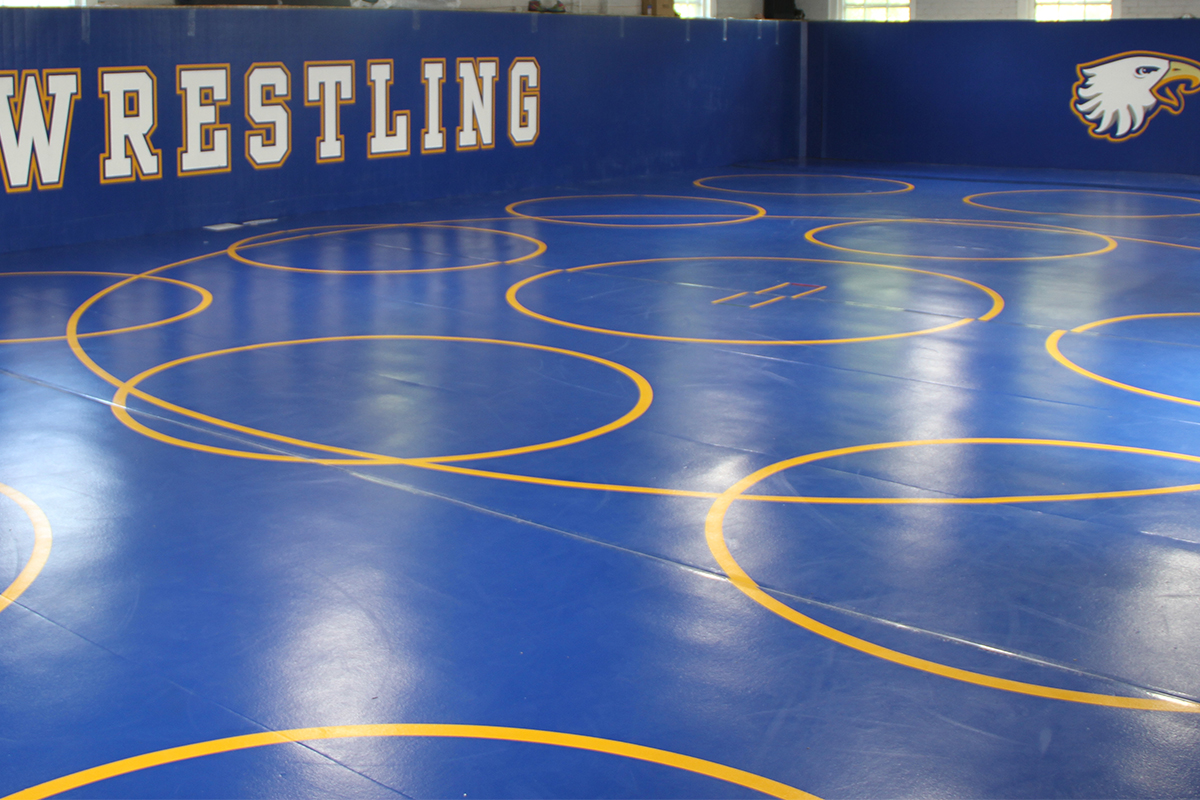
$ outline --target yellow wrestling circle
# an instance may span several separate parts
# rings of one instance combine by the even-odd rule
[[[1127,191],[1093,189],[1033,189],[1029,190],[1014,190],[987,192],[971,195],[963,198],[963,203],[988,210],[1015,213],[1102,219],[1155,219],[1200,216],[1200,206],[1194,211],[1186,213],[1162,214],[1087,214],[1083,213],[1010,208],[978,202],[978,198],[993,198],[1004,195],[1083,193],[1148,197],[1163,199],[1177,200],[1200,205],[1200,199],[1183,196]]]
[[[651,747],[591,736],[523,728],[456,724],[365,724],[296,729],[229,737],[147,753],[78,772],[19,791],[0,800],[39,800],[115,777],[159,766],[216,754],[232,752],[270,745],[353,738],[400,737],[426,737],[475,739],[549,745],[607,754],[643,761],[697,774],[756,791],[768,796],[788,800],[820,800],[816,796],[779,782],[722,764]]]
[[[247,265],[276,270],[305,273],[354,275],[415,274],[472,270],[507,264],[515,264],[537,257],[546,251],[546,244],[533,237],[508,231],[439,222],[424,223],[401,223],[321,226],[268,233],[246,238],[232,244],[225,251],[229,257]],[[336,235],[399,228],[426,228],[482,232],[523,240],[534,245],[534,249],[529,253],[513,259],[499,260],[449,267],[375,270],[333,270],[295,267],[254,260],[242,254],[243,250],[308,239]]]
[[[52,536],[51,527],[45,514],[34,502],[19,491],[0,483],[0,493],[17,504],[29,519],[32,525],[34,536],[34,544],[31,555],[25,566],[12,583],[0,593],[0,612],[8,607],[33,583],[47,562],[52,545]]]
[[[1113,237],[1081,229],[1028,223],[1015,223],[912,218],[914,219],[871,219],[842,222],[818,227],[806,232],[805,239],[814,244],[836,250],[871,256],[956,261],[1034,261],[1078,258],[1103,254],[1116,249],[1118,243]],[[1030,231],[1041,233],[1055,233],[1096,238],[1104,242],[1103,247],[1085,252],[1030,256],[992,256],[984,257],[962,256],[948,256],[896,253],[850,248],[821,241],[817,235],[822,232],[840,228],[873,224],[897,224],[940,225],[1005,230]]]
[[[850,447],[810,454],[781,461],[758,470],[735,484],[719,496],[706,516],[705,535],[710,550],[720,567],[743,594],[773,613],[817,635],[872,656],[904,666],[966,683],[1027,695],[1092,705],[1141,710],[1200,713],[1200,703],[1167,696],[1137,698],[1063,689],[1001,678],[957,668],[897,651],[854,636],[803,614],[767,593],[745,572],[729,550],[724,531],[724,521],[730,506],[747,490],[763,480],[793,467],[839,456],[904,447],[965,444],[1029,445],[1075,448],[1156,456],[1200,464],[1200,457],[1124,446],[1057,440],[994,438],[964,438],[892,442]],[[1159,489],[1020,497],[955,498],[935,498],[944,503],[1006,503],[1122,497],[1200,490],[1200,484]],[[836,498],[839,503],[897,503],[930,502],[923,498]],[[811,502],[813,498],[796,498],[796,502]]]
[[[695,227],[738,224],[766,217],[766,210],[756,205],[740,201],[692,196],[650,195],[579,195],[537,198],[510,203],[504,210],[516,217],[550,223],[596,227],[651,228]],[[683,200],[704,203],[715,203],[739,206],[750,211],[737,214],[669,214],[653,215],[633,213],[609,215],[589,215],[551,216],[526,214],[517,210],[520,206],[541,202],[588,199],[615,199],[642,198],[665,200]],[[691,217],[718,218],[711,221],[646,223],[642,224],[610,221],[594,221],[601,219],[644,219],[653,216],[674,219]]]
[[[1004,308],[1003,298],[991,288],[965,278],[937,272],[906,267],[835,260],[755,256],[749,257],[722,256],[718,257],[673,257],[601,263],[563,270],[552,270],[529,277],[511,286],[505,295],[509,305],[523,314],[550,324],[614,336],[661,341],[719,344],[775,346],[788,345],[817,345],[867,342],[923,335],[951,329],[977,321],[987,321],[998,315]],[[520,290],[535,282],[551,276],[607,267],[697,260],[710,261],[761,261],[806,262],[826,264],[840,264],[898,271],[938,277],[968,285],[984,293],[992,301],[989,309],[979,317],[962,318],[950,323],[915,331],[831,339],[780,340],[700,338],[639,333],[578,324],[535,312],[522,304],[518,298]]]
[[[1045,345],[1048,352],[1059,363],[1078,374],[1095,381],[1126,391],[1146,396],[1192,406],[1200,407],[1200,401],[1154,391],[1115,381],[1085,369],[1063,355],[1059,347],[1062,338],[1069,331],[1059,329],[1049,336]],[[1107,325],[1130,320],[1181,317],[1200,317],[1200,312],[1175,312],[1173,313],[1157,313],[1134,315],[1105,319],[1085,324],[1072,329],[1069,333],[1080,333]]]
[[[158,276],[145,276],[146,280],[176,285],[193,291],[200,295],[200,302],[189,310],[162,320],[114,329],[78,334],[80,339],[115,335],[159,327],[171,324],[201,313],[211,305],[213,297],[209,291],[201,286],[175,279]],[[29,272],[0,273],[0,277],[28,276],[94,276],[119,278],[123,279],[141,277],[130,273],[122,273],[91,271],[40,271]],[[8,344],[63,341],[67,339],[65,335],[0,339],[0,344]]]
[[[692,185],[710,190],[733,193],[778,196],[808,197],[867,196],[877,196],[904,193],[915,190],[915,185],[904,181],[863,176],[781,173],[726,175],[704,177],[694,181]],[[735,189],[711,185],[707,182],[722,180],[752,178],[796,178],[799,177],[838,178],[865,181],[872,181],[896,185],[901,188],[879,191],[837,192],[781,192]]]
[[[158,441],[198,451],[265,461],[302,462],[345,465],[358,464],[438,464],[495,458],[558,448],[595,438],[625,426],[641,416],[652,404],[653,392],[648,381],[638,373],[623,365],[592,355],[550,346],[514,341],[455,336],[379,334],[375,335],[336,336],[262,343],[223,349],[176,359],[146,370],[119,385],[113,399],[113,413],[129,428]],[[552,441],[492,451],[440,456],[394,457],[358,450],[333,446],[278,434],[231,422],[168,402],[137,388],[144,380],[177,366],[219,356],[287,346],[348,341],[443,341],[506,346],[568,356],[604,366],[626,376],[637,388],[638,396],[634,406],[618,419],[582,433]],[[345,458],[309,458],[298,456],[233,449],[195,443],[156,431],[135,420],[128,411],[127,404],[130,395],[156,406],[204,423],[267,440],[340,456]]]

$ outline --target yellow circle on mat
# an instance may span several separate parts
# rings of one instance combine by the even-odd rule
[[[645,228],[694,227],[739,224],[764,217],[767,211],[760,206],[740,201],[691,196],[615,194],[611,195],[579,195],[537,198],[510,203],[505,209],[508,213],[521,218],[553,223],[599,227]],[[728,214],[666,214],[658,215],[638,214],[549,216],[526,214],[517,210],[521,206],[533,203],[564,200],[595,199],[613,199],[644,198],[668,200],[680,200],[733,205],[748,209],[750,213]],[[601,219],[644,219],[653,216],[659,216],[669,219],[678,219],[690,217],[719,218],[711,221],[671,223],[625,223],[609,221],[595,221]]]
[[[513,284],[506,293],[507,300],[514,309],[528,316],[548,323],[581,330],[616,336],[661,341],[770,346],[839,344],[876,341],[928,334],[955,328],[977,320],[986,322],[999,314],[1004,306],[1003,298],[991,288],[962,277],[907,267],[833,260],[784,257],[750,257],[720,256],[716,257],[672,257],[601,263],[564,270],[552,270],[535,275]],[[938,277],[963,283],[981,291],[991,299],[990,309],[980,317],[964,318],[942,325],[910,332],[832,339],[788,340],[720,339],[647,334],[596,327],[570,322],[535,312],[523,305],[516,296],[521,289],[539,280],[556,275],[614,266],[672,262],[680,261],[771,261],[839,264],[900,271]]]
[[[738,769],[702,759],[650,747],[591,736],[523,728],[456,724],[368,724],[306,728],[253,734],[224,738],[147,753],[78,772],[25,789],[0,800],[39,800],[104,780],[154,767],[201,757],[270,745],[338,739],[392,737],[428,737],[493,740],[548,745],[602,753],[648,762],[698,774],[757,791],[772,797],[794,800],[820,800],[815,796],[785,784]]]
[[[1156,456],[1200,464],[1200,457],[1139,448],[1072,441],[1000,438],[963,438],[957,439],[903,441],[856,446],[810,454],[781,461],[763,468],[742,479],[720,495],[709,509],[705,525],[706,541],[715,559],[734,585],[745,595],[771,612],[817,635],[872,656],[904,666],[967,683],[1031,696],[1102,706],[1143,710],[1200,713],[1200,703],[1166,696],[1138,698],[1063,689],[1001,678],[954,667],[887,648],[820,622],[783,603],[762,589],[742,568],[729,549],[724,530],[724,521],[730,506],[746,491],[761,481],[793,467],[843,455],[905,447],[943,445],[1024,445],[1065,447]],[[1200,484],[1182,487],[1054,496],[967,498],[937,498],[944,501],[957,501],[977,504],[1120,497],[1200,490]],[[844,504],[921,502],[915,498],[838,498]],[[809,498],[797,498],[801,503]]]
[[[263,268],[293,272],[327,274],[364,275],[432,273],[471,270],[507,264],[519,263],[539,256],[546,251],[546,244],[531,236],[507,231],[448,223],[390,223],[354,225],[321,226],[268,233],[246,238],[230,245],[225,252],[228,256],[242,263]],[[535,246],[530,253],[513,259],[499,260],[449,267],[376,270],[343,270],[293,267],[254,260],[242,254],[244,250],[306,239],[350,233],[392,229],[399,228],[426,228],[473,231],[505,236],[526,241]]]
[[[1101,383],[1126,391],[1172,402],[1200,407],[1200,400],[1191,399],[1153,391],[1116,381],[1085,369],[1063,355],[1059,347],[1062,338],[1069,331],[1059,330],[1051,334],[1046,341],[1046,349],[1055,360],[1078,374]],[[1200,317],[1200,312],[1175,312],[1171,313],[1156,313],[1124,316],[1100,320],[1073,328],[1069,333],[1081,333],[1107,325],[1130,320],[1187,317]]]
[[[1031,189],[988,192],[971,195],[963,198],[964,203],[984,209],[1015,213],[1106,219],[1153,219],[1200,216],[1200,207],[1193,212],[1170,214],[1089,214],[1073,212],[1045,211],[1011,208],[979,202],[978,198],[993,198],[1004,195],[1083,193],[1148,197],[1183,201],[1200,205],[1200,199],[1180,196],[1128,191],[1089,189]]]
[[[914,185],[904,181],[871,177],[843,175],[776,173],[765,173],[761,174],[746,174],[710,176],[695,180],[692,184],[698,187],[722,192],[777,196],[812,197],[857,196],[873,196],[903,193],[914,190]],[[711,185],[707,182],[734,179],[757,178],[796,178],[798,177],[837,178],[878,182],[897,185],[901,188],[878,191],[837,192],[787,192],[735,189]]]
[[[17,504],[30,520],[34,535],[34,545],[30,557],[25,566],[15,579],[0,594],[0,612],[8,607],[31,585],[40,573],[48,559],[52,544],[51,526],[44,512],[31,500],[20,492],[4,484],[0,484],[0,493]]]
[[[623,427],[642,415],[652,403],[653,391],[648,381],[637,372],[621,364],[592,355],[550,346],[522,342],[469,337],[422,335],[379,334],[375,335],[337,336],[262,343],[223,349],[176,359],[146,370],[119,385],[113,399],[113,412],[126,426],[153,439],[193,450],[258,460],[331,464],[438,464],[494,458],[559,448],[591,439]],[[494,345],[526,349],[568,356],[602,365],[629,378],[637,388],[638,398],[630,410],[614,421],[579,434],[547,442],[491,451],[443,456],[395,457],[323,444],[245,426],[170,403],[136,388],[142,381],[177,366],[219,356],[265,349],[299,345],[351,341],[435,341]],[[128,413],[127,402],[130,395],[172,412],[225,429],[276,442],[346,457],[339,459],[314,458],[241,450],[204,445],[164,434],[140,423]]]
[[[870,219],[836,223],[815,228],[806,232],[805,239],[817,245],[841,251],[876,256],[959,261],[1021,261],[1050,260],[1091,256],[1109,252],[1117,248],[1117,241],[1106,235],[1080,229],[1027,223],[992,222],[957,220],[917,219]],[[1058,233],[1096,238],[1104,241],[1104,246],[1087,252],[1037,256],[985,257],[922,255],[865,250],[846,247],[821,241],[817,236],[820,232],[841,228],[873,224],[900,224],[939,225]]]
[[[157,276],[138,276],[134,274],[96,271],[40,271],[28,272],[0,273],[0,277],[61,276],[92,276],[122,278],[143,277],[148,280],[180,286],[200,294],[200,302],[189,310],[162,320],[114,329],[78,334],[79,339],[115,335],[159,327],[177,322],[200,313],[209,307],[213,300],[212,294],[205,288],[185,281]],[[0,339],[0,344],[7,344],[63,341],[67,338],[65,334],[52,336]]]

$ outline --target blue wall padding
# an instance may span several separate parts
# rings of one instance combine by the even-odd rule
[[[1200,94],[1185,95],[1181,114],[1158,113],[1140,135],[1115,142],[1093,137],[1071,109],[1077,66],[1129,51],[1153,51],[1200,61],[1200,20],[1122,20],[1080,23],[990,22],[916,22],[905,24],[811,23],[809,33],[808,157],[860,161],[1189,173],[1200,173]]]
[[[76,102],[63,187],[0,196],[0,251],[324,210],[477,193],[545,188],[569,183],[799,155],[799,25],[794,23],[424,11],[291,8],[178,8],[150,9],[0,9],[0,70],[80,68],[82,97]],[[98,164],[105,147],[104,106],[98,94],[97,68],[145,65],[157,75],[158,121],[152,144],[162,151],[165,175],[159,180],[101,185]],[[501,63],[496,102],[497,142],[492,150],[420,154],[415,146],[425,117],[421,58],[447,59],[444,122],[451,137],[458,122],[458,90],[453,65],[459,57],[497,57]],[[229,173],[179,177],[174,158],[181,141],[181,110],[176,88],[176,64],[230,63],[233,101],[221,110],[221,123],[232,123],[233,163]],[[253,170],[242,153],[245,130],[243,75],[253,62],[284,63],[292,75],[293,152],[281,169]],[[345,162],[317,165],[315,156],[320,110],[303,104],[304,61],[355,60],[357,102],[342,109]],[[365,144],[371,117],[366,60],[388,58],[396,61],[391,107],[412,111],[413,155],[368,161]],[[541,129],[536,145],[515,148],[506,136],[508,67],[515,57],[536,57],[541,67]]]

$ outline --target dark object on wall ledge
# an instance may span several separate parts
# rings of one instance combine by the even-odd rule
[[[793,20],[797,19],[802,20],[805,18],[803,11],[796,8],[795,0],[763,0],[763,19]]]

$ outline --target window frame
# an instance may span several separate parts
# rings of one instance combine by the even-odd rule
[[[834,0],[836,14],[831,14],[832,18],[840,21],[861,22],[906,22],[912,20],[913,0]],[[866,12],[871,9],[884,9],[886,19],[867,19]],[[860,9],[863,13],[863,17],[851,17],[847,14]],[[904,10],[904,15],[892,15],[892,10]]]

